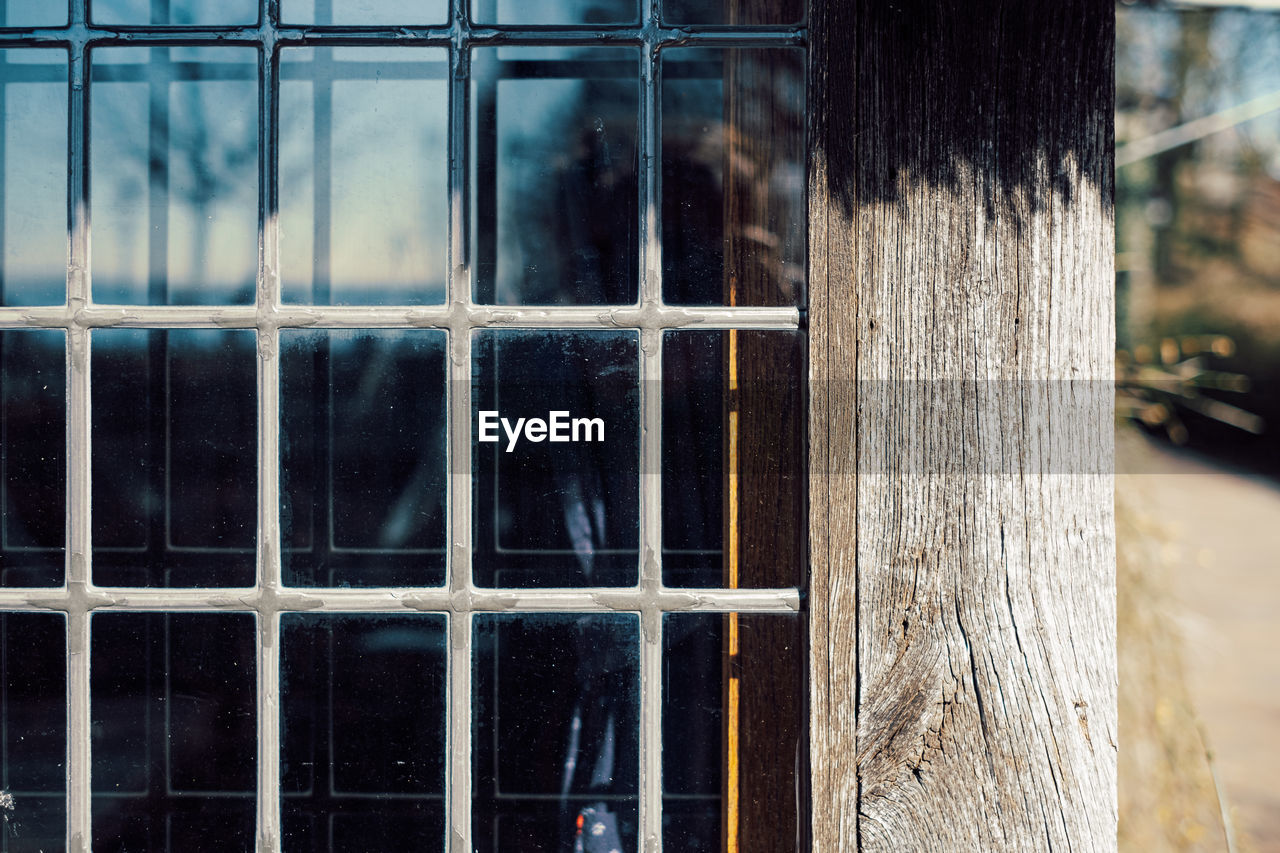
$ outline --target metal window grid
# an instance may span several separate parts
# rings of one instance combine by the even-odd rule
[[[661,334],[668,329],[795,329],[802,326],[797,308],[683,307],[663,303],[658,215],[660,50],[676,46],[749,47],[805,45],[806,27],[671,26],[661,21],[660,0],[642,0],[640,25],[529,27],[476,25],[469,20],[469,0],[451,0],[447,26],[285,26],[280,23],[280,0],[259,0],[258,23],[245,26],[110,26],[89,24],[89,0],[70,0],[69,24],[58,28],[0,28],[0,47],[58,47],[69,53],[68,193],[67,204],[69,251],[64,305],[0,308],[0,329],[64,329],[67,359],[67,518],[65,575],[62,588],[0,588],[0,611],[58,612],[67,619],[67,848],[88,851],[91,837],[89,615],[96,611],[249,611],[257,617],[257,849],[280,850],[280,615],[285,612],[438,612],[448,616],[446,808],[450,852],[471,851],[471,615],[484,612],[630,612],[641,616],[639,841],[645,853],[661,850],[661,616],[668,612],[797,612],[802,607],[799,589],[697,589],[665,587],[661,575]],[[629,45],[641,48],[639,120],[639,300],[627,305],[509,307],[473,303],[469,256],[470,50],[484,45]],[[113,45],[237,45],[257,48],[259,81],[259,249],[255,304],[242,306],[108,305],[91,301],[87,111],[90,99],[89,48]],[[278,242],[278,108],[280,47],[315,46],[439,46],[449,50],[447,299],[443,305],[366,307],[286,305],[282,302]],[[483,328],[635,330],[640,334],[640,581],[632,588],[500,589],[475,587],[471,571],[471,332]],[[447,578],[443,587],[334,589],[290,588],[282,584],[279,508],[280,329],[301,328],[432,329],[447,331],[449,359],[447,451],[449,455]],[[248,329],[257,334],[257,495],[256,583],[251,587],[186,589],[99,587],[91,583],[90,330],[110,327]]]

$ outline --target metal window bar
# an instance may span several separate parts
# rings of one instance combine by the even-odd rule
[[[67,208],[69,253],[64,304],[0,308],[0,329],[64,329],[67,349],[67,510],[65,579],[61,588],[0,588],[0,611],[62,612],[67,618],[67,849],[87,852],[91,836],[89,615],[95,611],[240,611],[257,616],[257,848],[281,850],[279,644],[281,612],[441,612],[449,617],[446,792],[450,852],[471,850],[471,615],[483,612],[631,612],[641,617],[639,842],[644,853],[661,850],[661,616],[668,612],[796,612],[802,607],[800,589],[673,589],[663,586],[660,476],[662,332],[669,329],[797,329],[803,312],[795,308],[672,306],[662,300],[659,223],[659,51],[668,46],[752,47],[805,45],[806,27],[669,26],[660,17],[660,0],[643,0],[640,25],[529,27],[473,25],[466,0],[453,0],[447,26],[284,26],[278,0],[260,0],[257,24],[246,26],[90,26],[88,0],[70,0],[69,24],[61,27],[0,28],[0,47],[57,47],[69,53],[68,191]],[[474,303],[469,263],[470,51],[474,47],[509,45],[589,45],[601,43],[641,47],[639,195],[639,300],[629,305],[507,307]],[[449,50],[448,162],[449,222],[447,295],[444,305],[363,307],[283,304],[279,271],[278,135],[279,53],[281,46],[430,45]],[[91,299],[87,112],[90,95],[89,48],[112,45],[238,45],[258,48],[259,102],[259,258],[254,305],[96,305]],[[500,589],[475,587],[471,576],[471,332],[483,328],[636,330],[641,336],[640,379],[640,574],[632,588]],[[286,589],[281,573],[279,446],[281,328],[443,329],[449,339],[449,457],[447,579],[444,587]],[[257,436],[258,524],[255,586],[246,588],[104,588],[91,584],[90,331],[107,327],[253,329],[257,335]]]

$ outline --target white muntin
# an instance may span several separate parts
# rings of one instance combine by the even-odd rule
[[[472,849],[472,622],[475,612],[636,613],[646,629],[638,683],[640,782],[635,812],[647,849],[662,836],[662,620],[664,613],[797,613],[802,609],[799,589],[708,589],[695,595],[663,588],[660,560],[642,560],[635,587],[494,589],[473,582],[472,380],[472,335],[477,329],[630,330],[639,337],[639,471],[656,471],[661,448],[662,336],[678,329],[801,329],[797,307],[666,305],[663,300],[660,242],[651,212],[658,200],[659,46],[717,45],[727,36],[714,27],[661,25],[659,2],[641,2],[638,25],[610,25],[608,38],[640,45],[640,102],[635,207],[639,298],[624,304],[489,305],[473,298],[468,212],[474,206],[469,129],[474,110],[468,59],[474,37],[465,2],[451,2],[448,27],[384,27],[352,32],[298,26],[310,44],[400,45],[406,36],[448,51],[448,239],[445,298],[433,305],[287,304],[282,293],[279,218],[276,214],[280,167],[279,2],[256,0],[258,24],[138,27],[128,33],[131,45],[167,45],[175,38],[211,46],[231,36],[258,46],[258,260],[253,304],[92,305],[88,181],[92,50],[110,44],[114,33],[89,27],[89,0],[70,0],[68,69],[47,68],[68,95],[67,293],[64,305],[0,306],[0,328],[65,330],[67,346],[66,577],[60,589],[0,588],[3,610],[65,613],[67,726],[65,847],[92,836],[90,621],[95,611],[251,611],[257,619],[257,846],[277,851],[282,843],[280,736],[285,716],[280,700],[282,614],[297,611],[332,613],[401,613],[406,602],[448,616],[450,633],[445,699],[448,717],[445,808],[452,849]],[[401,329],[407,327],[441,330],[449,338],[449,462],[454,475],[447,489],[449,566],[444,587],[291,588],[282,596],[280,484],[281,405],[279,360],[281,329]],[[256,378],[258,517],[254,587],[246,589],[92,586],[91,497],[90,336],[116,325],[140,328],[238,328],[255,332],[260,360]],[[647,554],[662,554],[662,501],[656,478],[646,478],[640,491],[639,540]],[[585,38],[579,29],[508,27],[482,35],[488,45]],[[807,30],[799,25],[734,32],[735,44],[804,46]],[[49,30],[11,27],[5,37],[13,46],[48,47]],[[168,85],[158,76],[148,86]]]
[[[554,443],[579,442],[604,442],[605,426],[603,418],[572,417],[567,410],[549,410],[547,418],[517,418],[514,422],[500,415],[497,410],[481,410],[478,414],[478,441],[488,443],[499,442],[498,429],[499,423],[507,438],[506,452],[511,452],[519,442],[521,435],[528,441],[536,443],[546,440]]]

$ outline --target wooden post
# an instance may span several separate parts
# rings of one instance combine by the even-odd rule
[[[1113,8],[1110,0],[967,2],[815,0],[811,23],[810,303],[811,355],[811,703],[812,819],[815,851],[1115,850],[1116,841],[1116,694],[1111,391],[1113,348]]]

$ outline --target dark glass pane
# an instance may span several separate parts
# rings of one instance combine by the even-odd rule
[[[255,817],[255,804],[238,799],[232,805],[208,800],[198,800],[171,814],[168,819],[166,846],[152,849],[171,851],[229,851],[250,850],[254,848],[244,846],[251,837],[245,829],[252,830]],[[131,853],[135,848],[131,846],[123,849]]]
[[[506,25],[561,25],[594,24],[624,24],[638,21],[639,13],[637,0],[473,0],[473,18],[482,23],[496,23]]]
[[[281,0],[282,21],[291,24],[387,25],[408,24],[428,25],[445,23],[448,18],[449,0]]]
[[[797,772],[804,772],[805,670],[804,622],[799,614],[677,613],[664,616],[663,663],[663,794],[664,851],[712,851],[724,849],[722,840],[730,834],[750,841],[750,850],[788,851],[797,850]]]
[[[664,296],[668,302],[684,304],[762,306],[803,305],[806,255],[804,51],[797,48],[728,49],[690,48],[665,51],[662,60],[662,220]]]
[[[804,20],[805,10],[804,0],[662,0],[663,21],[673,24],[692,24],[746,26],[790,25],[800,23]]]
[[[638,558],[638,339],[634,332],[480,331],[473,337],[474,489],[474,572],[476,583],[486,586],[615,586],[635,583]]]
[[[0,6],[0,14],[3,14],[3,25],[11,27],[55,27],[67,24],[68,4],[57,0],[5,0]]]
[[[256,351],[253,331],[110,329],[94,332],[92,348],[94,581],[106,585],[185,586],[245,586],[253,583],[256,518]]]
[[[663,445],[662,462],[664,582],[673,586],[782,588],[801,585],[807,560],[807,507],[804,333],[796,331],[669,331],[663,338]]]
[[[640,57],[631,48],[491,48],[475,50],[473,63],[474,145],[475,296],[478,301],[508,304],[630,304],[637,299],[637,125]]]
[[[257,22],[258,0],[219,0],[215,3],[207,0],[102,0],[91,0],[92,20],[98,24],[141,25],[170,25],[174,26],[251,24]],[[62,0],[43,0],[51,5]]]
[[[367,850],[385,851],[385,853],[418,853],[445,849],[444,809],[442,801],[430,806],[423,804],[414,808],[399,804],[393,806],[379,799],[380,808],[376,810],[365,808],[334,816],[331,821],[331,847],[297,848],[300,849],[343,851],[351,853]]]
[[[416,586],[440,584],[444,581],[446,452],[445,333],[432,331],[285,331],[281,335],[281,384],[282,512],[285,581],[291,585]]]
[[[416,851],[442,848],[445,840],[444,786],[445,742],[446,619],[443,615],[286,614],[282,619],[282,785],[286,849]],[[331,840],[327,845],[317,831],[331,827]]]
[[[102,613],[93,615],[91,626],[91,661],[92,765],[94,850],[110,851],[202,849],[213,842],[217,849],[253,849],[256,781],[255,650],[255,618],[252,614],[162,613]]]
[[[285,300],[313,304],[405,304],[444,301],[448,236],[447,151],[446,147],[448,53],[441,49],[321,47],[283,50],[280,63],[281,273]]]
[[[65,300],[67,252],[67,172],[68,72],[66,51],[47,49],[0,49],[0,202],[0,305],[62,304]],[[65,22],[66,5],[60,9]]]
[[[601,850],[636,851],[638,771],[638,617],[627,614],[508,614],[476,616],[474,625],[473,740],[473,819],[476,850],[559,853],[573,849],[576,838],[585,832]]]
[[[29,613],[0,613],[0,711],[3,715],[3,790],[14,798],[9,807],[1,810],[7,851],[57,851],[65,849],[66,698],[65,685],[65,618],[59,614]]]
[[[258,257],[258,53],[251,48],[223,47],[100,48],[92,51],[91,160],[93,239],[93,290],[96,301],[153,304],[251,303],[254,299]]]
[[[44,330],[0,330],[0,445],[4,479],[0,480],[4,510],[0,530],[0,586],[55,586],[62,583],[64,562],[65,468],[65,335],[62,331]]]

